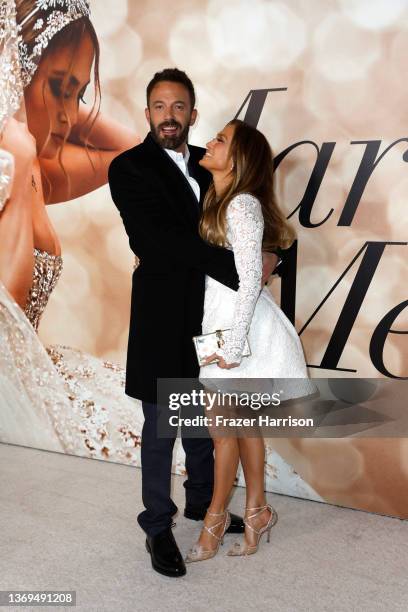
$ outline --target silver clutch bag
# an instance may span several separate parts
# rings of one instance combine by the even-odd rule
[[[212,354],[217,352],[218,349],[222,349],[231,329],[225,329],[223,330],[217,330],[214,332],[192,337],[194,344],[198,360],[200,366],[202,366],[206,358]],[[251,354],[248,338],[246,338],[242,357],[250,356]],[[216,359],[213,363],[219,362]]]

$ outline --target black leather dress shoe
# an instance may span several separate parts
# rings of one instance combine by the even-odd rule
[[[243,533],[245,530],[245,526],[242,518],[236,514],[230,513],[231,521],[230,527],[227,529],[226,533]],[[184,511],[184,515],[186,518],[198,521],[204,519],[207,509],[198,508],[186,507]]]
[[[186,574],[186,569],[184,561],[173,535],[170,527],[154,536],[146,536],[146,549],[150,554],[153,569],[159,573],[171,577],[179,577]]]

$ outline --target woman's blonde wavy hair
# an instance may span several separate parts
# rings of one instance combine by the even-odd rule
[[[252,194],[260,201],[264,220],[263,251],[275,251],[280,248],[285,249],[290,247],[296,237],[295,231],[287,221],[276,201],[274,190],[273,165],[273,156],[271,148],[266,138],[260,131],[240,120],[235,119],[227,123],[235,128],[230,147],[230,153],[233,166],[231,173],[231,182],[218,199],[212,182],[205,197],[199,231],[202,238],[208,242],[220,246],[226,246],[226,212],[228,205],[234,196],[245,193]]]

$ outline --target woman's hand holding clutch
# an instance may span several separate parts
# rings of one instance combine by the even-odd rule
[[[203,362],[202,366],[208,365],[214,361],[218,360],[217,366],[221,368],[224,369],[230,369],[236,367],[240,365],[239,363],[235,363],[227,364],[225,361],[224,357],[221,356],[216,353],[213,353],[213,354],[206,357],[204,362]]]
[[[223,369],[229,369],[240,366],[241,357],[249,356],[251,353],[247,337],[242,351],[225,352],[231,330],[227,329],[222,330],[220,329],[214,332],[192,337],[193,340],[199,364],[202,367],[217,361],[219,367]],[[230,353],[230,363],[227,363],[226,359]]]

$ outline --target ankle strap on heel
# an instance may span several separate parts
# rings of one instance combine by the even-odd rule
[[[229,510],[225,510],[224,512],[220,513],[212,513],[207,511],[208,516],[221,516],[225,517],[225,520],[222,520],[215,524],[209,527],[203,525],[204,530],[206,531],[215,538],[220,541],[222,540],[230,522],[230,516]],[[223,525],[223,530],[221,536],[216,535],[213,531],[217,528]]]
[[[270,519],[274,516],[275,512],[273,508],[269,503],[263,506],[250,508],[246,507],[244,512],[253,511],[258,511],[253,514],[249,515],[244,518],[244,524],[250,529],[257,534],[260,534],[262,530],[258,530],[254,527],[248,522],[251,519],[257,518],[263,511],[267,509],[271,512],[271,516],[268,522],[269,523]]]
[[[251,508],[245,507],[245,511],[260,510],[261,510],[272,507],[269,505],[271,504],[266,504],[266,505],[258,507],[253,507]]]

